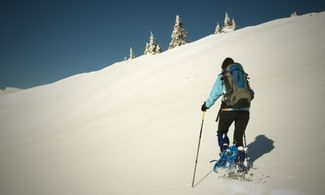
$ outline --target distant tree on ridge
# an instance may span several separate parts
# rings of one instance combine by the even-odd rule
[[[173,31],[171,37],[171,42],[169,44],[169,48],[167,49],[171,49],[176,47],[179,46],[186,44],[188,42],[187,39],[187,34],[188,34],[185,30],[183,26],[183,24],[181,18],[177,14]]]
[[[222,32],[231,32],[235,30],[237,26],[236,25],[234,18],[231,19],[226,11],[224,21],[224,27],[222,28]]]
[[[133,48],[131,46],[129,52],[130,52],[129,57],[129,59],[134,59],[135,57],[134,53],[133,52]]]
[[[150,34],[149,43],[146,43],[146,45],[144,53],[146,55],[152,55],[161,53],[161,51],[162,51],[160,46],[157,42],[152,32],[150,32]]]
[[[222,29],[219,24],[219,22],[218,22],[216,27],[215,30],[214,34],[218,34],[222,33]]]

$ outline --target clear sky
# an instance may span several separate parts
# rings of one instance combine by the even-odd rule
[[[133,47],[136,57],[143,54],[145,45],[152,31],[163,50],[167,49],[177,13],[182,18],[185,29],[188,33],[188,41],[192,42],[209,35],[213,33],[217,22],[223,25],[225,11],[234,18],[239,28],[259,24],[271,20],[290,16],[295,10],[299,15],[314,12],[325,11],[325,0],[190,0],[90,0],[86,1],[56,0],[1,0],[0,5],[0,88],[11,87],[28,88],[53,82],[75,74],[97,70],[122,60],[129,55],[129,47]]]

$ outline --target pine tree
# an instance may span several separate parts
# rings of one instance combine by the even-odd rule
[[[129,60],[135,58],[135,55],[134,55],[132,47],[131,46],[129,52],[130,50],[129,59]]]
[[[227,11],[225,14],[224,25],[224,27],[227,27],[232,26],[232,22],[229,16],[228,15]]]
[[[144,54],[147,55],[149,52],[149,45],[150,44],[146,43]]]
[[[162,50],[159,44],[158,43],[155,49],[155,53],[158,54],[162,52]]]
[[[187,43],[187,33],[183,27],[183,24],[179,16],[180,15],[177,15],[173,31],[171,37],[171,41],[168,49],[171,49],[181,45],[183,45]]]
[[[216,26],[214,34],[217,34],[222,33],[222,29],[219,24],[218,22],[217,25],[218,26]]]
[[[225,14],[224,25],[223,29],[222,27],[222,32],[231,32],[235,30],[236,26],[236,24],[234,18],[232,19],[229,17],[227,11]]]
[[[152,32],[150,32],[150,34],[149,43],[146,43],[145,51],[144,54],[147,55],[149,54],[152,55],[161,53],[161,49],[160,45],[156,42],[156,40]]]
[[[237,27],[237,26],[235,22],[234,18],[232,18],[232,26],[233,32]]]

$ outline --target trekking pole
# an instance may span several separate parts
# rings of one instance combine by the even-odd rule
[[[247,162],[248,157],[248,153],[247,148],[248,150],[246,143],[246,138],[245,131],[243,135],[244,139],[244,143],[245,153],[245,158],[246,164],[248,164],[248,160]]]
[[[194,188],[194,184],[196,171],[198,159],[200,146],[202,131],[204,122],[205,112],[203,112],[202,117],[202,121],[201,125],[199,138],[197,151],[195,163],[193,178],[192,183],[192,188]]]
[[[247,147],[246,142],[246,138],[245,131],[243,135],[244,139],[244,147],[246,148]]]

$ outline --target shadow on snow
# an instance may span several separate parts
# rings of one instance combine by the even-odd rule
[[[248,150],[248,155],[249,159],[248,161],[252,166],[254,162],[265,154],[269,153],[275,148],[273,140],[269,138],[264,135],[258,135],[253,142],[248,145],[247,144]]]

